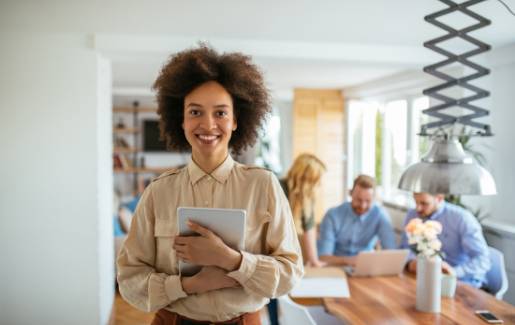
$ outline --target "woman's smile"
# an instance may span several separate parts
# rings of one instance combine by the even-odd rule
[[[197,134],[196,136],[202,144],[213,144],[222,136],[220,135],[201,134]]]

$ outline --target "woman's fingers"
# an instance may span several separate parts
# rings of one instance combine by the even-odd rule
[[[175,247],[171,247],[173,248],[175,252],[186,253],[186,248],[183,246],[177,246]]]
[[[202,227],[199,225],[190,221],[187,222],[188,227],[199,234],[204,237],[209,237],[212,233],[209,229]]]
[[[175,233],[174,240],[174,244],[185,245],[189,243],[191,238],[189,237],[181,237],[176,234]]]
[[[185,263],[195,264],[196,263],[192,263],[194,262],[188,258],[184,256],[178,256],[176,253],[176,257],[181,261]]]
[[[176,251],[175,255],[178,259],[182,260],[184,259],[191,260],[189,256],[188,255],[188,254],[182,252],[178,252]]]

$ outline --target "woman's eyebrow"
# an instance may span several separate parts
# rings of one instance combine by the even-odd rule
[[[220,104],[213,107],[217,108],[230,108],[230,106],[226,104]]]
[[[202,105],[195,103],[190,103],[186,106],[189,107],[203,107]]]

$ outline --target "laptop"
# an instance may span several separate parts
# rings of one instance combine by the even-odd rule
[[[402,249],[398,250],[382,250],[367,252],[360,252],[356,258],[356,266],[344,265],[343,269],[351,276],[357,277],[362,276],[379,276],[398,275],[402,273],[408,258],[410,250],[408,249]]]
[[[244,251],[246,216],[246,210],[223,209],[204,208],[178,207],[178,236],[197,236],[199,235],[187,226],[187,221],[191,221],[196,223],[203,227],[211,230],[216,235],[221,238],[226,245],[240,251]],[[204,267],[198,265],[186,263],[179,261],[179,271],[182,276],[192,276],[198,273]]]

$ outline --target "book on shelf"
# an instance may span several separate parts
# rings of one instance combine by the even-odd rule
[[[123,168],[123,165],[119,155],[117,154],[116,153],[113,157],[113,167],[116,168]]]
[[[130,147],[128,143],[124,138],[119,136],[120,135],[114,134],[113,135],[113,146],[116,148],[126,148]]]
[[[115,154],[113,156],[113,167],[116,168],[121,168],[125,170],[129,170],[133,168],[133,166],[130,160],[127,156],[123,155]]]
[[[131,162],[129,158],[125,155],[123,155],[122,158],[123,158],[122,160],[124,168],[124,169],[128,170],[133,168],[131,167],[133,167]]]
[[[119,137],[119,142],[120,140],[121,147],[130,147],[126,140],[123,138]]]

